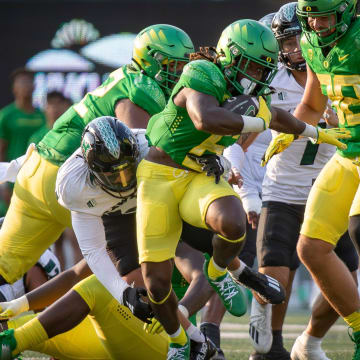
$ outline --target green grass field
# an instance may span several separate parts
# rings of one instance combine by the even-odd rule
[[[223,325],[222,334],[222,347],[225,353],[227,360],[248,360],[249,356],[253,350],[248,339],[248,316],[238,319],[233,317],[227,316],[225,320],[227,322]],[[338,320],[335,326],[330,331],[325,338],[323,344],[323,348],[326,352],[328,357],[332,360],[351,360],[354,347],[347,333],[347,328],[342,320]],[[286,325],[284,331],[284,344],[288,351],[290,351],[295,338],[304,330],[310,314],[304,312],[303,314],[289,314],[285,320]],[[237,334],[238,338],[230,339],[230,337],[236,337]]]
[[[248,315],[239,319],[230,316],[226,316],[222,328],[222,347],[225,353],[227,360],[247,360],[252,351],[252,347],[248,338]],[[347,333],[347,328],[342,320],[338,320],[335,326],[330,330],[323,343],[323,347],[326,352],[328,357],[332,360],[351,360],[353,352],[353,345]],[[285,343],[285,347],[290,351],[292,345],[295,339],[304,329],[309,317],[309,313],[296,314],[290,313],[286,319],[286,325],[284,331]],[[24,355],[24,360],[36,359],[39,360],[39,358],[48,359],[48,357],[27,351]]]

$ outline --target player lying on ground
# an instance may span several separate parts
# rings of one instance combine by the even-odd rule
[[[276,72],[278,45],[272,31],[254,20],[240,20],[227,27],[220,38],[215,56],[208,53],[197,54],[196,58],[205,59],[192,61],[185,67],[164,111],[150,118],[146,134],[151,146],[149,154],[139,165],[137,172],[138,183],[137,212],[137,236],[140,262],[148,295],[156,315],[171,338],[170,347],[184,359],[188,358],[188,340],[176,317],[177,303],[176,298],[171,289],[170,277],[175,250],[180,237],[183,220],[197,227],[210,229],[217,234],[214,244],[214,254],[204,269],[210,283],[221,296],[230,314],[239,315],[242,302],[238,287],[225,269],[238,254],[245,236],[245,214],[237,195],[224,179],[216,178],[216,183],[202,172],[201,163],[218,164],[217,154],[221,154],[224,148],[234,143],[242,132],[261,132],[270,126],[274,129],[311,137],[317,140],[329,142],[345,148],[336,138],[350,135],[337,132],[329,133],[299,121],[286,112],[276,108],[270,109],[262,96]],[[241,116],[220,106],[229,96],[246,93],[259,96],[259,110],[255,117]],[[243,269],[239,268],[233,274],[236,279]]]

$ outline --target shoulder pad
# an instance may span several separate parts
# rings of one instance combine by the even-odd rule
[[[183,73],[181,77],[179,82],[183,82],[183,86],[188,87],[193,89],[213,96],[217,98],[220,103],[223,101],[224,95],[226,92],[226,81],[222,73],[218,67],[214,64],[209,61],[205,60],[196,60],[187,64],[184,68]]]

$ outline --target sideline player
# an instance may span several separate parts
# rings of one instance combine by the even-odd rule
[[[306,139],[297,139],[285,151],[271,159],[267,166],[262,189],[263,201],[257,240],[257,248],[259,271],[277,278],[287,290],[287,301],[283,304],[273,306],[271,315],[271,306],[262,306],[253,299],[250,321],[250,335],[256,352],[250,356],[250,360],[263,360],[267,359],[290,360],[290,353],[283,347],[282,329],[295,272],[299,265],[299,260],[296,254],[296,246],[304,213],[306,201],[312,185],[321,170],[334,153],[335,149],[331,146],[326,144],[315,145]],[[277,91],[272,96],[272,104],[292,113],[303,97],[306,80],[306,64],[300,49],[301,27],[296,15],[296,1],[281,7],[272,22],[272,29],[279,43],[281,66],[271,85]],[[291,356],[292,360],[318,360],[327,358],[320,345],[322,338],[337,318],[336,313],[323,297],[319,297],[313,309],[311,326],[298,342]],[[355,273],[358,263],[357,255],[347,233],[340,241],[336,251],[351,271]],[[325,115],[332,115],[334,126],[338,126],[336,117],[330,109]],[[322,120],[321,127],[327,124]]]
[[[189,59],[187,54],[193,51],[193,45],[188,35],[177,27],[162,24],[148,27],[139,33],[135,40],[132,63],[124,66],[111,73],[108,79],[99,87],[85,96],[82,101],[74,105],[56,121],[55,125],[42,140],[21,169],[17,178],[13,197],[2,228],[0,232],[0,284],[12,283],[21,277],[37,260],[47,247],[57,239],[66,227],[71,227],[70,212],[58,204],[55,194],[55,180],[60,165],[79,147],[83,128],[94,118],[104,115],[117,115],[130,127],[145,127],[150,116],[162,110],[166,103],[165,98],[178,77],[178,73]]]
[[[239,20],[227,27],[222,34],[217,47],[217,56],[212,56],[209,51],[196,55],[204,60],[191,61],[185,68],[164,111],[151,118],[146,133],[151,147],[146,159],[140,162],[137,172],[138,183],[137,212],[137,236],[140,262],[148,295],[156,315],[171,339],[170,349],[186,355],[189,350],[187,337],[176,316],[177,300],[172,291],[170,277],[175,250],[180,236],[183,220],[196,227],[212,229],[218,235],[213,242],[214,254],[204,267],[205,273],[210,283],[221,296],[227,309],[234,315],[239,315],[239,289],[226,270],[228,266],[240,250],[245,234],[245,215],[237,195],[225,181],[218,176],[216,182],[201,172],[201,162],[216,163],[224,148],[234,143],[241,132],[261,132],[269,126],[270,120],[272,128],[321,139],[342,146],[336,139],[338,132],[327,132],[298,121],[285,111],[273,108],[271,112],[263,98],[259,96],[260,106],[256,117],[241,116],[218,106],[229,96],[241,93],[263,95],[276,71],[278,48],[277,42],[270,30],[256,21],[250,20]],[[236,279],[243,269],[239,268],[233,274]]]

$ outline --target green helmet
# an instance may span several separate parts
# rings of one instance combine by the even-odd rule
[[[348,29],[351,22],[356,15],[356,8],[357,0],[299,0],[297,6],[297,13],[302,29],[311,45],[317,47],[324,47],[329,45],[343,36]],[[310,34],[315,31],[309,27],[308,21],[308,17],[322,17],[327,16],[329,17],[334,14],[336,20],[335,25],[326,29],[316,32],[318,44],[314,44],[311,40]],[[336,30],[328,36],[320,36],[320,34],[332,30],[332,29]]]
[[[170,95],[171,91],[181,74],[176,71],[177,65],[179,61],[185,62],[189,62],[189,54],[194,51],[194,46],[189,36],[182,30],[174,26],[165,24],[159,24],[150,26],[141,31],[135,39],[132,58],[133,64],[138,70],[142,70],[150,77],[156,80],[165,91],[166,95]],[[170,62],[175,61],[172,71],[170,68]]]
[[[246,19],[237,21],[228,26],[222,33],[216,49],[219,56],[218,61],[226,79],[230,82],[235,89],[242,94],[247,94],[262,95],[269,86],[277,71],[277,65],[279,49],[277,40],[275,38],[273,33],[269,28],[257,21]],[[264,67],[263,75],[260,80],[254,78],[247,74],[248,67],[251,61],[259,64]],[[238,82],[237,79],[239,72],[247,77]]]

